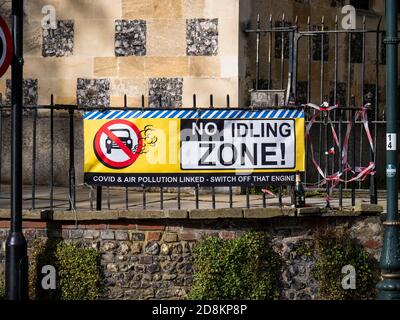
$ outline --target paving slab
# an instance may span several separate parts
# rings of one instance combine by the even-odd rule
[[[193,210],[213,210],[214,206],[216,210],[231,209],[229,194],[225,190],[215,189],[219,192],[215,194],[215,206],[213,204],[211,190],[200,189],[197,208],[196,199],[193,189],[187,188],[181,189],[180,200],[180,205],[178,205],[178,195],[175,188],[163,192],[163,202],[160,201],[160,189],[153,188],[145,193],[145,209],[144,208],[143,189],[137,188],[123,188],[103,187],[102,200],[102,213],[109,211],[128,212],[132,211],[137,212],[145,210],[151,212],[171,212],[171,217],[182,217]],[[232,196],[232,204],[233,212],[238,212],[242,209],[250,208],[254,209],[271,208],[279,207],[278,197],[267,196],[264,204],[263,195],[257,194],[250,194],[248,198],[245,194],[239,194],[235,191]],[[353,209],[350,198],[343,198],[343,212],[361,212],[373,214],[386,211],[386,202],[385,193],[379,191],[378,198],[378,207],[369,205],[369,192],[357,192],[356,205]],[[76,211],[91,212],[96,209],[96,188],[80,185],[76,189]],[[68,210],[70,206],[68,192],[68,188],[55,186],[53,192],[53,210],[69,215]],[[50,186],[36,186],[35,193],[35,209],[39,211],[50,209]],[[0,209],[10,209],[10,185],[0,185]],[[23,186],[23,210],[32,210],[32,186]],[[327,202],[322,194],[321,197],[307,197],[307,206],[325,208]],[[283,196],[282,201],[284,207],[291,207],[291,197]],[[339,203],[336,192],[334,198],[330,203],[332,207],[339,208]],[[192,216],[201,216],[202,211],[193,211]]]

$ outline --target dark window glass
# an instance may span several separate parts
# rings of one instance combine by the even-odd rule
[[[369,10],[370,10],[370,0],[350,0],[350,5],[354,6],[356,9]]]
[[[341,7],[345,5],[345,0],[331,0],[330,2],[330,6],[333,7]]]
[[[305,104],[308,102],[307,100],[308,82],[306,81],[301,81],[297,82],[297,95],[296,100],[297,104]]]
[[[381,43],[380,58],[380,62],[382,65],[386,65],[386,44],[384,43],[385,35],[386,34],[382,34],[381,37]]]
[[[289,58],[289,34],[288,30],[283,32],[275,32],[275,56],[277,59],[281,58],[282,46],[282,34],[283,36],[283,48],[284,58],[287,59]],[[286,27],[290,27],[292,24],[290,22],[276,21],[275,23],[275,27],[277,28]]]
[[[346,101],[347,87],[346,83],[342,82],[338,82],[337,85],[336,93],[337,95],[335,100],[335,95],[334,82],[331,82],[330,88],[331,86],[330,95],[330,105],[334,105],[336,103],[335,102],[341,107],[345,107],[346,105]]]
[[[324,61],[328,61],[329,55],[329,39],[328,34],[324,33],[325,34],[319,34],[312,37],[313,39],[312,43],[313,47],[313,60],[316,61],[321,61],[322,51],[323,50],[323,57]],[[315,31],[320,31],[322,27],[314,25],[313,26],[312,30]],[[322,48],[322,39],[324,42],[323,49]],[[326,27],[325,30],[329,30]]]
[[[362,63],[362,54],[363,42],[363,38],[362,34],[358,33],[352,33],[351,36],[351,63]]]

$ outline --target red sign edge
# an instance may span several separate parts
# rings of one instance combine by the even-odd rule
[[[3,31],[5,36],[6,44],[6,51],[7,49],[6,56],[4,62],[0,67],[0,78],[6,73],[12,61],[13,57],[13,46],[12,37],[10,31],[6,22],[1,16],[0,19],[0,27]]]

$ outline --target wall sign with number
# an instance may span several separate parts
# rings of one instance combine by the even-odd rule
[[[86,113],[84,117],[85,163],[85,183],[95,185],[136,186],[227,186],[231,185],[256,186],[283,184],[289,185],[295,183],[295,171],[304,171],[305,156],[304,145],[304,112],[299,110],[228,110],[221,109],[197,110],[178,109],[174,110],[94,111]]]
[[[397,134],[390,133],[392,134],[387,134],[387,146],[386,144],[387,151],[393,151],[397,150]]]

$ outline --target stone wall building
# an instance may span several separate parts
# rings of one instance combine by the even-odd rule
[[[254,26],[259,12],[264,28],[271,13],[278,27],[285,12],[285,25],[293,24],[297,17],[299,26],[306,29],[308,16],[317,29],[323,14],[326,26],[331,30],[342,5],[350,3],[358,7],[357,24],[365,13],[370,28],[375,28],[384,11],[383,1],[321,0],[30,0],[25,2],[25,32],[24,49],[25,105],[49,105],[51,93],[56,104],[72,104],[97,108],[123,106],[125,93],[129,107],[141,107],[143,94],[145,107],[192,107],[193,94],[197,94],[197,107],[209,106],[209,95],[214,94],[214,106],[226,106],[226,94],[230,95],[231,107],[245,107],[249,106],[249,90],[253,87],[255,76],[255,37],[242,31]],[[255,209],[173,211],[165,210],[143,210],[138,199],[136,210],[92,211],[24,211],[24,232],[30,247],[34,239],[61,238],[68,242],[77,242],[97,249],[101,254],[103,299],[185,299],[193,281],[193,246],[208,235],[231,240],[249,230],[266,230],[273,238],[276,250],[285,262],[282,271],[283,286],[279,294],[282,299],[318,299],[318,286],[310,273],[318,257],[297,255],[296,248],[309,241],[318,228],[344,229],[351,237],[356,239],[378,260],[382,243],[381,216],[355,217],[353,210],[345,216],[293,217],[278,208]],[[48,111],[40,109],[38,119],[28,112],[24,116],[24,184],[32,183],[33,134],[36,130],[36,185],[50,185],[50,146],[54,141],[54,185],[68,186],[69,154],[69,118],[66,112],[55,112],[53,142]],[[10,174],[10,117],[4,110],[1,114],[2,146],[0,165],[1,183],[8,184]],[[83,178],[83,139],[81,114],[75,113],[74,125],[76,183],[81,185]],[[311,100],[318,101],[321,82],[318,77],[322,55],[317,41],[312,52]],[[9,227],[9,209],[0,211],[0,276],[4,275],[5,245]],[[277,33],[272,39],[273,88],[281,88],[279,70],[281,63],[279,54],[281,39]],[[338,74],[342,100],[346,95],[346,41],[340,41],[341,61]],[[368,38],[366,83],[373,85],[376,46],[372,39]],[[41,22],[46,15],[41,12],[45,5],[54,6],[57,20],[55,29],[43,29]],[[360,100],[360,65],[356,57],[352,64],[352,93]],[[304,43],[300,45],[299,90],[307,87],[307,74],[304,62],[306,48]],[[6,105],[10,96],[10,70],[0,81],[0,92]],[[379,55],[379,84],[381,105],[384,100],[384,50]],[[268,53],[264,42],[261,51],[262,66],[260,77],[265,83]],[[327,65],[324,83],[324,95],[331,92],[332,71]],[[0,1],[1,16],[9,16],[11,0]],[[333,63],[333,47],[330,39],[326,65]],[[48,191],[44,187],[38,197],[48,197]],[[270,217],[268,209],[275,213]],[[288,61],[285,53],[284,66]]]
[[[321,0],[172,0],[117,0],[113,1],[99,0],[60,1],[56,0],[34,0],[25,2],[25,66],[24,75],[27,81],[27,101],[31,104],[50,104],[50,94],[54,94],[56,104],[76,104],[92,106],[123,106],[123,96],[127,94],[129,106],[141,106],[141,96],[145,95],[145,106],[160,106],[159,96],[163,96],[161,106],[192,107],[193,94],[198,94],[197,106],[208,106],[210,93],[214,95],[214,104],[220,106],[226,106],[226,95],[229,94],[232,106],[248,106],[248,90],[252,88],[254,79],[255,38],[242,32],[248,26],[255,27],[256,15],[260,14],[264,28],[271,13],[275,26],[279,26],[284,13],[286,26],[294,24],[297,16],[299,28],[305,30],[310,15],[312,27],[318,28],[324,15],[326,29],[333,29],[336,15],[341,16],[341,7],[349,2],[357,8],[357,22],[360,29],[363,15],[367,15],[367,28],[375,28],[384,12],[384,3],[380,1],[343,0],[339,1]],[[280,80],[278,73],[280,63],[279,48],[279,34],[273,40],[273,50],[279,52],[271,57],[274,68],[273,86],[278,89]],[[42,22],[48,12],[42,10],[45,5],[54,6],[57,21],[55,29],[43,29]],[[373,62],[375,49],[374,38],[367,37],[367,61]],[[10,71],[0,80],[0,92],[7,97],[7,80],[10,76]],[[332,79],[332,68],[327,68],[325,93],[329,95]],[[333,61],[333,38],[329,37],[328,52],[328,63]],[[3,16],[9,14],[10,1],[4,0],[0,9]],[[346,70],[343,64],[339,71],[339,82],[343,84],[346,80]],[[374,71],[367,68],[366,83],[373,84]],[[299,68],[299,82],[306,82],[306,68]],[[360,77],[354,77],[353,93],[358,95]],[[318,73],[318,59],[313,59],[312,66],[313,73]],[[360,71],[360,64],[354,63],[352,72],[357,75]],[[315,75],[311,86],[316,89],[321,85]],[[299,48],[301,56],[305,54],[306,46],[303,40]],[[266,62],[266,48],[261,50],[261,63]],[[314,90],[312,99],[319,100],[318,90]],[[265,78],[266,68],[261,68],[261,78]],[[340,48],[344,49],[348,42],[340,41]],[[384,72],[380,72],[381,78],[384,79]],[[345,62],[346,56],[339,57]]]
[[[129,107],[192,107],[194,93],[198,107],[208,107],[212,93],[214,106],[223,107],[227,106],[227,94],[232,107],[247,107],[251,104],[249,90],[254,88],[255,74],[256,36],[243,31],[256,28],[257,13],[261,15],[261,28],[266,28],[271,14],[273,27],[288,26],[297,23],[299,30],[307,30],[309,18],[311,31],[320,29],[323,16],[325,31],[334,29],[337,15],[340,30],[341,6],[352,3],[357,9],[357,29],[363,29],[363,16],[367,18],[365,28],[375,30],[384,14],[384,2],[375,0],[345,0],[341,1],[319,0],[116,0],[33,0],[25,2],[24,56],[25,104],[29,106],[50,104],[52,93],[56,104],[70,104],[91,107],[123,107],[125,94]],[[354,96],[356,106],[361,106],[363,95],[370,93],[379,100],[375,120],[384,120],[385,92],[385,48],[382,35],[377,38],[374,32],[365,37],[365,69],[362,63],[362,35],[354,34],[350,40],[346,33],[338,37],[337,98],[340,105],[348,106],[350,96]],[[328,98],[333,102],[334,86],[335,41],[334,34],[325,37],[323,65],[321,62],[321,37],[302,38],[299,42],[297,78],[297,95],[301,102],[306,102],[309,87],[311,102],[320,103],[321,97]],[[261,38],[260,59],[260,81],[263,88],[269,82],[267,73],[271,72],[270,89],[283,89],[287,87],[288,63],[287,36],[275,31],[271,36],[271,68],[267,67],[269,42],[264,34]],[[68,142],[64,137],[68,136],[68,121],[62,112],[55,112],[55,183],[62,186],[67,183],[67,164]],[[47,184],[50,128],[47,116],[49,110],[39,109],[38,129],[37,184]],[[26,184],[31,182],[33,119],[26,113],[24,137],[24,177]],[[83,162],[82,123],[81,116],[76,113],[75,134],[75,159],[78,184],[82,181]],[[2,116],[4,138],[2,138],[4,154],[0,166],[3,182],[9,182],[9,118],[6,112]],[[0,80],[0,89],[3,105],[10,102],[10,69]],[[11,0],[2,0],[0,4],[0,14],[5,17],[10,17]],[[48,16],[53,8],[56,17],[55,29],[44,27],[42,21],[49,22]],[[367,158],[369,150],[355,150],[361,158]],[[377,138],[383,137],[383,127],[377,124]],[[385,167],[381,166],[377,170],[383,174]],[[311,57],[308,64],[308,48],[309,44]],[[351,51],[350,62],[348,57],[349,46]],[[324,68],[321,82],[321,64]]]
[[[213,1],[209,0],[151,0],[79,1],[35,0],[26,2],[25,35],[25,64],[24,75],[26,79],[34,79],[36,86],[31,88],[37,96],[35,102],[41,105],[50,104],[50,95],[54,94],[55,104],[75,104],[93,106],[122,106],[124,94],[128,96],[128,106],[141,106],[141,96],[145,95],[145,106],[159,107],[159,96],[162,95],[162,106],[187,107],[192,106],[192,94],[198,94],[198,105],[209,106],[209,94],[214,94],[215,104],[226,105],[226,95],[230,94],[233,105],[238,105],[238,67],[239,1],[235,0]],[[41,23],[46,14],[41,13],[44,5],[52,5],[55,9],[57,22],[56,29],[43,29]],[[1,79],[0,92],[6,94],[6,79],[10,77],[10,72]]]

